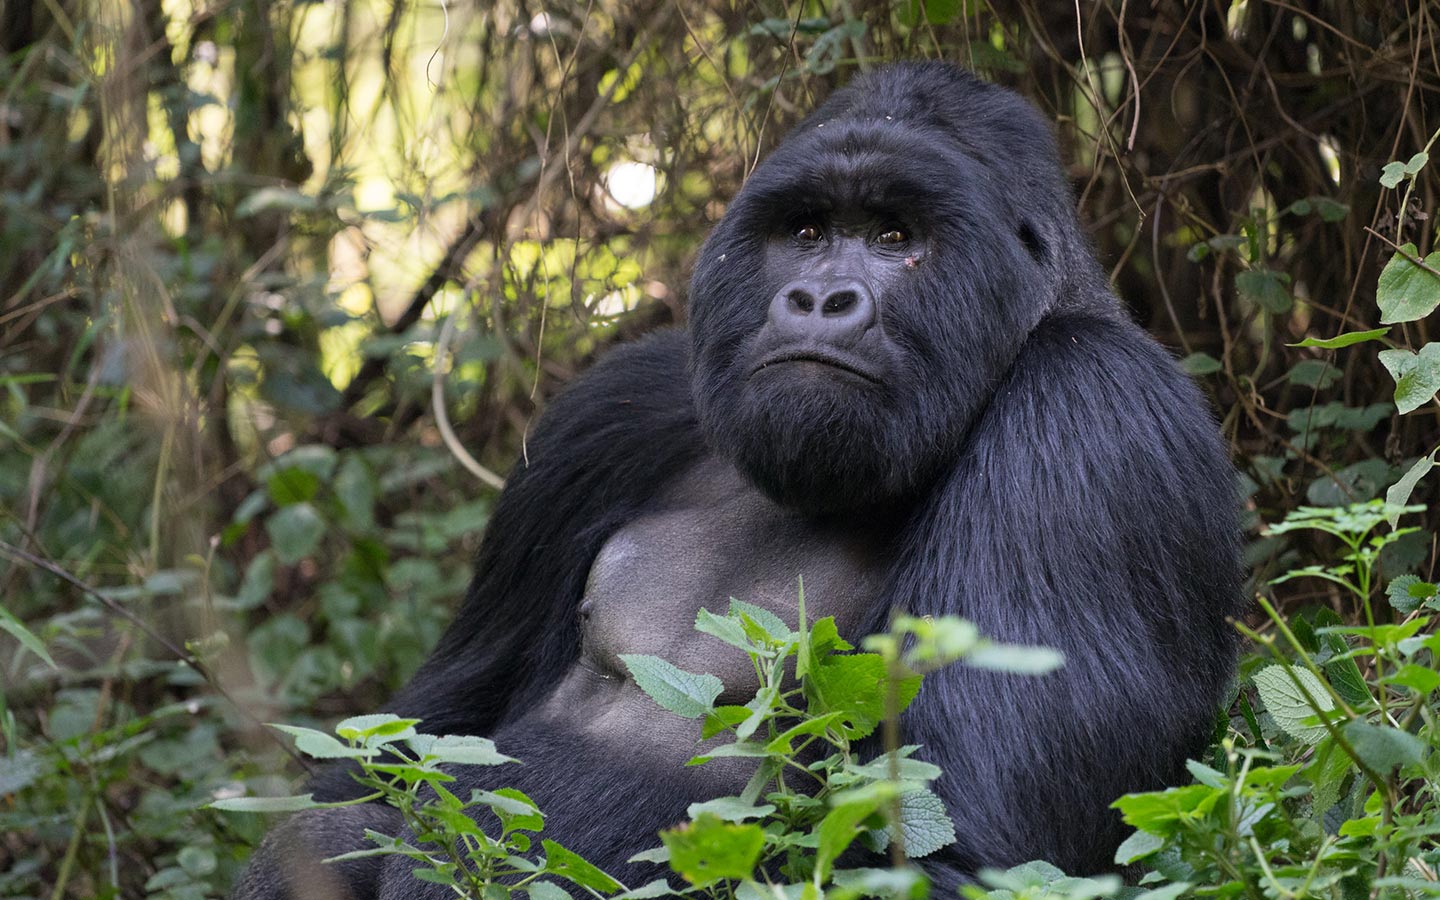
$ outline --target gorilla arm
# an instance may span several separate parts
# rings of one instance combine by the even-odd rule
[[[609,534],[633,517],[662,486],[698,458],[703,449],[690,399],[686,341],[681,331],[663,331],[611,351],[551,402],[511,474],[486,530],[472,581],[456,617],[423,667],[388,706],[401,715],[421,717],[429,733],[489,734],[509,711],[523,712],[553,688],[575,658],[579,637],[578,606],[591,562]]]
[[[1038,678],[956,665],[929,676],[905,720],[906,740],[923,745],[922,755],[945,769],[938,789],[955,819],[959,841],[931,860],[942,892],[981,866],[1007,866],[1043,858],[1076,875],[1107,869],[1124,826],[1109,804],[1123,793],[1157,788],[1183,777],[1185,756],[1202,748],[1234,659],[1234,633],[1226,618],[1239,613],[1241,589],[1233,474],[1203,399],[1163,349],[1118,313],[1052,315],[1034,331],[973,433],[955,471],[916,527],[915,554],[899,570],[894,605],[919,614],[959,614],[975,622],[985,636],[1004,641],[1053,646],[1065,652],[1063,668]]]
[[[690,401],[684,334],[670,330],[615,349],[560,394],[542,417],[495,508],[482,543],[474,577],[457,616],[425,664],[386,708],[400,715],[422,718],[426,733],[491,734],[507,713],[524,713],[570,669],[579,644],[577,611],[590,563],[607,536],[636,513],[657,490],[696,458],[702,449]],[[270,900],[287,897],[367,898],[376,896],[383,857],[326,867],[320,860],[361,847],[365,828],[394,833],[401,823],[390,807],[367,804],[336,810],[300,813],[276,828],[257,851],[235,891],[235,900]],[[345,766],[329,766],[309,785],[318,800],[334,800],[356,796],[358,789]]]

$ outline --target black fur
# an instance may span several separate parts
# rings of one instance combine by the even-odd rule
[[[1044,858],[1075,874],[1107,869],[1123,829],[1108,804],[1123,793],[1181,780],[1184,760],[1203,746],[1234,662],[1231,617],[1240,603],[1237,507],[1230,465],[1204,401],[1166,352],[1124,316],[1080,232],[1047,123],[1021,98],[944,64],[901,64],[859,78],[802,123],[756,171],[702,250],[693,281],[689,333],[665,332],[615,350],[567,389],[544,416],[495,511],[462,609],[433,656],[389,708],[422,718],[427,731],[487,734],[527,765],[466,777],[461,786],[497,779],[527,789],[547,812],[547,833],[613,871],[634,877],[623,861],[683,815],[702,789],[680,772],[645,770],[566,727],[538,722],[532,712],[576,663],[581,629],[576,611],[591,562],[608,537],[641,514],[660,491],[713,451],[726,456],[767,494],[810,515],[884,509],[894,523],[883,590],[865,616],[868,630],[881,630],[892,611],[964,615],[996,639],[1058,647],[1068,662],[1054,674],[1034,679],[957,666],[932,675],[904,719],[905,738],[946,771],[937,787],[957,824],[958,842],[924,862],[944,890],[979,868]],[[772,238],[796,212],[898,204],[916,215],[923,239],[908,274],[878,301],[885,383],[863,392],[748,385],[746,370],[784,272],[774,272]],[[310,840],[321,855],[349,848],[334,826],[296,820],[260,855],[241,896],[284,896],[275,845]],[[432,890],[391,865],[379,893],[388,898],[429,897]],[[356,896],[374,896],[373,870],[355,873]],[[349,790],[342,772],[319,784],[323,794]]]

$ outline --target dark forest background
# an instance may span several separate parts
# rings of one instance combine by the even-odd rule
[[[1440,128],[1440,5],[1432,0],[1082,0],[1071,2],[959,0],[594,0],[588,3],[241,0],[0,0],[0,832],[0,896],[218,896],[264,823],[196,808],[226,792],[284,793],[298,771],[259,722],[319,724],[374,707],[411,673],[454,609],[498,484],[551,396],[609,345],[684,319],[688,274],[700,242],[758,158],[836,85],[888,59],[952,59],[1029,97],[1055,123],[1082,216],[1119,294],[1137,319],[1173,350],[1210,396],[1244,484],[1254,585],[1290,613],[1322,606],[1354,622],[1354,600],[1320,578],[1268,579],[1333,552],[1329,537],[1264,529],[1301,505],[1337,506],[1378,497],[1440,442],[1440,405],[1431,398],[1400,416],[1381,347],[1420,349],[1432,336],[1423,317],[1344,350],[1295,344],[1379,327],[1376,281],[1401,244],[1430,251],[1440,170],[1418,159]],[[1385,550],[1384,571],[1432,580],[1438,508]],[[1411,502],[1433,502],[1439,477],[1420,480]]]

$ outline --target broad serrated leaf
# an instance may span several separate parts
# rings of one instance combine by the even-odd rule
[[[1411,593],[1410,587],[1429,583],[1424,582],[1417,576],[1410,574],[1405,574],[1392,579],[1387,587],[1386,595],[1391,607],[1403,614],[1411,613],[1421,605],[1421,597]],[[1429,593],[1434,594],[1434,586],[1430,585]]]
[[[1298,740],[1312,745],[1320,742],[1328,733],[1323,725],[1314,723],[1317,714],[1327,714],[1334,709],[1333,699],[1317,677],[1305,669],[1280,665],[1265,668],[1253,676],[1253,680],[1273,720],[1287,733]],[[1312,707],[1295,683],[1295,678],[1301,682],[1319,707]]]
[[[1426,316],[1440,305],[1440,278],[1411,260],[1420,258],[1414,244],[1406,243],[1392,257],[1380,274],[1377,286],[1377,302],[1381,311],[1381,323],[1388,324],[1414,321]],[[1432,253],[1431,257],[1422,261],[1432,270],[1440,261],[1440,254]]]
[[[956,841],[954,825],[947,813],[942,800],[930,790],[917,790],[903,794],[900,799],[900,825],[906,854],[911,857],[924,857]]]
[[[723,683],[714,675],[687,672],[658,657],[639,654],[621,654],[619,658],[629,670],[635,683],[661,707],[687,718],[700,718],[712,710],[714,701],[723,689]]]
[[[1372,770],[1383,775],[1398,766],[1422,763],[1427,751],[1427,744],[1417,736],[1394,727],[1374,725],[1357,718],[1344,726],[1344,735],[1361,761]]]
[[[789,639],[793,633],[789,627],[779,616],[767,609],[731,597],[730,602],[730,615],[746,615],[772,639],[777,642],[782,642]]]

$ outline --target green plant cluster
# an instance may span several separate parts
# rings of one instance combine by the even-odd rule
[[[927,878],[907,860],[930,855],[956,840],[954,825],[929,785],[942,771],[917,757],[921,747],[888,745],[877,757],[861,761],[858,743],[903,711],[919,690],[923,673],[957,661],[1031,674],[1043,673],[1062,663],[1058,654],[1047,649],[995,644],[960,619],[898,619],[893,632],[866,640],[876,652],[854,652],[828,616],[807,627],[802,584],[797,630],[767,610],[734,599],[726,616],[701,609],[695,628],[747,653],[760,686],[748,703],[715,705],[724,685],[714,675],[688,672],[655,655],[622,656],[635,682],[659,706],[679,716],[703,720],[700,750],[688,766],[723,758],[750,760],[754,770],[742,792],[690,805],[689,821],[659,832],[660,845],[634,859],[667,864],[676,876],[629,888],[551,839],[543,838],[544,814],[529,797],[515,789],[473,790],[467,799],[446,788],[455,779],[446,766],[515,763],[486,738],[418,734],[416,720],[381,714],[344,720],[332,735],[310,728],[275,726],[295,738],[296,750],[314,760],[351,762],[365,794],[349,801],[321,803],[310,795],[227,798],[209,805],[220,811],[275,813],[333,809],[380,801],[398,809],[412,839],[366,831],[372,846],[334,859],[397,855],[411,859],[414,878],[449,886],[457,896],[493,900],[520,891],[537,900],[571,896],[557,881],[593,895],[628,900],[675,894],[741,900],[882,897],[918,898],[926,894]],[[858,839],[876,855],[889,850],[892,868],[844,868],[837,864]]]

